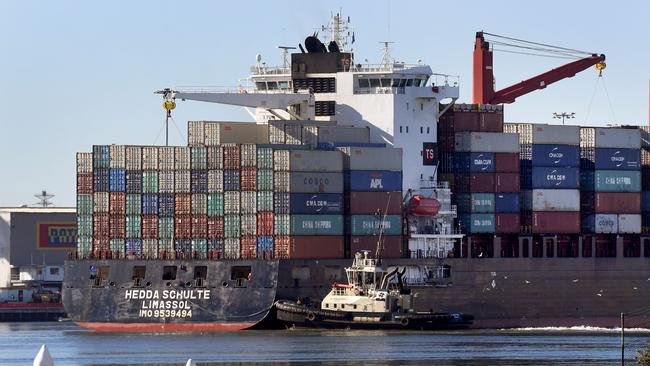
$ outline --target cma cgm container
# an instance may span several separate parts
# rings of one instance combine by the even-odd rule
[[[343,214],[344,207],[343,198],[343,194],[315,193],[294,193],[290,195],[290,214]]]
[[[536,145],[532,145],[532,165],[539,167],[578,167],[580,164],[580,151],[578,146],[568,145],[556,145],[558,144],[550,145],[549,144],[543,145],[540,144]]]
[[[469,153],[458,152],[454,154],[454,167],[457,172],[495,172],[495,162],[494,153],[473,152]]]
[[[639,170],[641,167],[640,149],[609,148],[595,148],[595,157],[594,166],[596,170]]]
[[[532,188],[547,189],[576,189],[579,187],[580,179],[580,172],[579,168],[569,167],[570,168],[552,167],[534,167],[532,169]]]

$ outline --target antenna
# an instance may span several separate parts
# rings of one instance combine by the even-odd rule
[[[354,32],[354,28],[351,26],[350,17],[345,18],[342,14],[342,9],[340,8],[338,13],[332,15],[330,22],[326,25],[321,26],[320,30],[327,35],[326,39],[330,42],[333,41],[337,44],[341,52],[353,51],[347,47],[355,42]]]
[[[285,69],[289,68],[289,57],[288,59],[289,54],[289,50],[293,50],[297,48],[296,47],[284,46],[278,46],[278,48],[282,50],[283,66],[284,70]]]
[[[56,195],[50,194],[45,190],[42,190],[40,194],[37,194],[33,196],[40,200],[39,201],[33,205],[44,207],[45,208],[50,206],[54,206],[54,204],[48,201]]]
[[[392,64],[393,60],[390,54],[391,50],[391,46],[390,45],[396,43],[392,41],[381,41],[380,43],[384,44],[383,53],[381,64],[383,66],[388,66]]]

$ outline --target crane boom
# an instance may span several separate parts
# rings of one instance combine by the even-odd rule
[[[485,42],[483,32],[477,32],[474,50],[473,65],[473,102],[480,104],[489,104],[512,103],[517,98],[536,90],[542,89],[551,84],[563,79],[571,77],[588,68],[595,65],[604,65],[605,55],[592,54],[591,56],[571,62],[503,89],[496,91],[494,89],[493,62],[493,52],[490,48],[489,42]]]

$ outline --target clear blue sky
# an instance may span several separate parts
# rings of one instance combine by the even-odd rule
[[[506,121],[558,123],[550,118],[553,112],[575,112],[579,123],[602,125],[613,121],[640,125],[647,122],[650,69],[650,2],[644,1],[412,1],[136,1],[0,1],[0,207],[35,203],[32,195],[44,188],[56,194],[54,201],[59,207],[75,205],[75,151],[89,151],[93,144],[153,144],[164,121],[160,98],[152,93],[162,87],[210,85],[215,86],[237,85],[239,79],[245,77],[259,52],[269,65],[281,63],[277,45],[296,45],[342,6],[344,14],[351,16],[356,32],[355,59],[380,62],[382,40],[396,41],[393,57],[411,64],[420,59],[432,66],[434,72],[461,75],[461,101],[471,101],[471,63],[474,35],[477,30],[606,54],[608,66],[603,80],[614,108],[612,113],[602,84],[596,89],[596,74],[592,69],[527,96],[506,107]],[[497,89],[561,64],[562,60],[499,53],[494,56]],[[185,145],[186,121],[196,119],[225,120],[249,120],[248,115],[239,108],[180,102],[174,117],[182,134],[171,128],[171,143]],[[589,102],[595,89],[594,103],[586,120]]]

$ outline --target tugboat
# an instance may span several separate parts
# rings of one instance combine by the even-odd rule
[[[412,329],[423,330],[458,329],[471,327],[474,316],[460,313],[418,312],[413,310],[415,297],[403,283],[404,268],[396,267],[388,271],[381,266],[380,243],[378,247],[376,258],[370,258],[368,251],[356,253],[351,267],[345,268],[349,284],[333,283],[331,290],[319,305],[313,304],[307,299],[300,299],[296,301],[280,300],[276,302],[277,319],[287,326],[325,328],[376,329]]]

